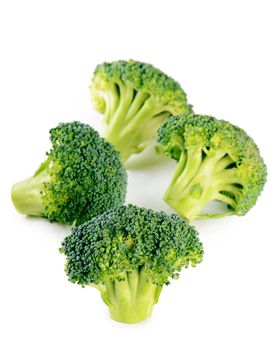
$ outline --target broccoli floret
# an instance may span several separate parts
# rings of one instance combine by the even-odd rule
[[[226,216],[233,214],[241,216],[246,214],[254,205],[263,188],[266,181],[266,167],[257,146],[244,130],[223,120],[218,120],[213,117],[200,115],[182,115],[168,119],[158,130],[158,140],[164,153],[179,162],[173,178],[164,196],[166,202],[185,217],[191,220],[195,218],[210,218]],[[203,213],[203,208],[210,202],[216,200],[227,204],[223,213]]]
[[[169,216],[163,212],[158,212],[148,209],[140,208],[133,205],[128,205],[111,210],[73,229],[71,234],[63,240],[60,251],[67,256],[65,270],[70,282],[84,286],[89,285],[98,289],[104,302],[108,305],[112,319],[123,323],[135,323],[145,320],[151,315],[154,305],[158,301],[163,285],[168,284],[170,278],[179,278],[178,272],[184,267],[194,266],[202,260],[203,252],[202,245],[199,240],[197,231],[176,214]]]
[[[168,116],[192,111],[190,105],[188,105],[186,95],[178,83],[162,72],[151,65],[131,60],[128,61],[119,61],[98,65],[94,73],[91,85],[91,95],[94,108],[105,116],[104,122],[107,127],[104,136],[107,140],[113,144],[120,153],[123,160],[126,161],[132,154],[141,152],[148,146],[155,142],[157,129]]]
[[[12,198],[14,205],[19,212],[26,215],[44,217],[51,221],[55,221],[65,224],[82,223],[110,209],[123,205],[125,199],[127,180],[127,176],[118,152],[107,142],[90,126],[77,122],[63,123],[50,130],[50,139],[52,143],[52,148],[47,154],[47,158],[32,177],[17,183],[12,188]]]

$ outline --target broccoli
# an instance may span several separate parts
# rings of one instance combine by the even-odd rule
[[[108,305],[112,319],[120,322],[129,323],[141,322],[149,317],[160,295],[163,285],[168,284],[170,278],[178,279],[178,271],[190,265],[194,266],[202,260],[203,252],[202,245],[198,239],[198,234],[195,229],[176,214],[169,216],[163,212],[159,212],[131,205],[113,209],[73,229],[70,235],[63,240],[60,252],[66,255],[65,270],[70,282],[84,286],[89,285],[98,289],[104,302]]]
[[[158,140],[164,153],[179,162],[171,182],[164,196],[164,200],[172,207],[189,220],[196,218],[215,218],[234,214],[239,216],[244,215],[254,206],[266,182],[266,167],[257,146],[244,130],[223,120],[217,120],[213,116],[193,115],[182,115],[167,119],[165,123],[158,129]],[[202,212],[206,204],[215,200],[224,203],[225,207],[222,213],[208,213]]]
[[[124,203],[126,191],[127,176],[119,155],[112,145],[108,143],[90,126],[77,122],[63,123],[50,130],[50,139],[52,143],[52,148],[47,154],[47,158],[41,165],[32,177],[17,183],[12,187],[11,196],[15,207],[22,214],[47,218],[51,222],[55,221],[65,224],[79,224],[88,220],[94,216],[121,205]]]
[[[120,153],[123,160],[126,161],[132,154],[141,152],[148,146],[155,142],[157,129],[168,116],[192,111],[191,106],[187,104],[187,100],[186,95],[178,83],[151,65],[131,60],[128,61],[119,61],[98,65],[94,73],[90,89],[93,104],[95,109],[99,112],[105,115],[104,122],[107,127],[104,137],[115,146]]]

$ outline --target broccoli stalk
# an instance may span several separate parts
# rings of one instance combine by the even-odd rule
[[[157,212],[149,209],[141,208],[131,205],[113,209],[79,226],[72,229],[72,233],[63,240],[60,252],[65,254],[66,258],[65,270],[69,280],[73,283],[77,283],[83,286],[93,286],[101,292],[101,297],[108,307],[113,320],[126,323],[134,323],[142,321],[150,317],[154,306],[158,301],[163,286],[169,284],[171,278],[177,279],[182,268],[196,265],[202,260],[203,249],[195,229],[176,214],[169,216],[163,212]]]
[[[197,218],[213,218],[231,215],[244,215],[254,206],[266,180],[266,168],[257,146],[245,131],[225,121],[208,116],[196,115],[181,115],[176,117],[168,118],[158,131],[158,140],[164,153],[178,161],[178,166],[164,195],[164,200],[183,216],[190,220]],[[205,213],[204,208],[211,201],[218,201],[224,203],[228,208],[222,212]]]
[[[186,95],[177,82],[163,73],[159,70],[150,65],[131,60],[129,61],[118,61],[111,63],[105,63],[97,67],[94,73],[91,86],[91,94],[93,105],[96,110],[104,115],[104,122],[106,126],[104,137],[115,146],[120,153],[123,161],[126,161],[132,154],[142,152],[145,148],[154,143],[157,129],[168,116],[191,111],[191,106],[187,104]]]
[[[162,123],[170,114],[166,110],[164,105],[157,104],[149,95],[138,91],[133,99],[133,88],[125,88],[126,92],[131,89],[131,94],[123,93],[123,89],[120,87],[120,102],[117,108],[106,121],[109,120],[107,129],[105,130],[104,135],[105,139],[113,144],[120,153],[124,162],[133,154],[142,152],[155,139],[156,131]]]
[[[157,303],[162,289],[162,286],[147,282],[147,275],[143,269],[139,268],[132,271],[120,274],[120,280],[108,281],[98,285],[94,285],[101,293],[102,300],[108,305],[111,317],[115,321],[127,323],[135,323],[140,322],[150,317],[152,313],[154,305]]]
[[[13,203],[18,212],[25,215],[36,216],[45,217],[45,206],[43,202],[42,195],[44,189],[45,183],[50,182],[50,175],[48,170],[49,166],[49,160],[47,159],[38,169],[33,176],[28,178],[13,185],[12,188],[11,195]]]
[[[237,205],[236,200],[241,192],[242,185],[242,181],[236,174],[235,170],[227,169],[234,161],[222,150],[210,151],[206,150],[206,155],[202,159],[203,150],[199,148],[189,150],[188,153],[182,152],[173,178],[164,195],[164,199],[172,207],[184,216],[191,220],[195,218],[209,218],[222,217],[232,215],[232,211],[229,210],[219,214],[203,214],[202,210],[208,203],[215,200],[223,202],[233,208]],[[232,196],[225,195],[224,193],[231,193]]]

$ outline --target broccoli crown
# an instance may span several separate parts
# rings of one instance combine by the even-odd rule
[[[178,216],[174,214],[169,216],[163,212],[158,212],[148,209],[140,208],[133,205],[128,205],[111,210],[73,229],[72,234],[65,238],[62,244],[62,252],[67,256],[66,271],[70,281],[81,285],[104,284],[109,281],[119,280],[123,279],[123,273],[144,270],[148,282],[161,286],[168,283],[170,277],[177,278],[181,268],[197,264],[202,260],[203,250],[202,245],[198,239],[198,234],[194,228]]]
[[[100,137],[98,133],[88,125],[77,122],[63,123],[50,130],[50,139],[52,143],[52,148],[47,154],[48,158],[39,168],[31,179],[26,180],[13,187],[12,194],[15,205],[20,204],[22,213],[45,217],[52,221],[70,224],[74,222],[78,224],[88,220],[94,216],[123,204],[125,199],[127,179],[126,172],[122,164],[118,153],[113,146]],[[41,195],[36,199],[31,195],[37,191]],[[32,210],[27,212],[27,206],[33,201]],[[34,207],[43,207],[42,212],[35,211]]]
[[[208,162],[211,157],[213,159],[211,171],[216,176],[210,180],[216,180],[219,185],[219,190],[220,194],[232,199],[229,204],[230,209],[237,215],[245,215],[255,203],[265,184],[267,172],[265,164],[260,154],[258,147],[249,135],[242,129],[226,121],[217,119],[209,116],[191,114],[193,115],[182,115],[172,118],[168,118],[158,131],[158,141],[162,146],[165,154],[180,162],[183,153],[191,158],[194,153],[196,157],[200,154],[200,166],[204,163]],[[196,175],[199,174],[197,166]],[[225,185],[224,190],[221,184]],[[219,179],[224,180],[219,182]]]
[[[57,127],[50,130],[50,138],[53,146],[48,155],[51,165],[48,170],[51,177],[51,181],[46,183],[43,193],[43,201],[45,205],[48,218],[55,221],[63,221],[67,223],[72,223],[75,219],[78,224],[88,220],[94,216],[102,213],[107,210],[123,204],[125,199],[127,177],[119,156],[111,144],[102,139],[96,131],[88,125],[77,122],[71,123],[62,123]]]
[[[106,62],[97,66],[95,70],[92,82],[97,84],[101,83],[100,89],[107,88],[106,83],[114,82],[117,85],[119,81],[126,84],[137,91],[140,90],[152,96],[161,102],[161,104],[170,106],[174,110],[174,114],[182,113],[186,111],[186,94],[177,82],[161,71],[150,64],[140,62],[133,60],[122,60],[109,63]]]
[[[126,161],[132,154],[141,152],[147,147],[155,142],[157,129],[168,116],[191,112],[191,106],[188,105],[185,93],[179,84],[152,65],[131,60],[129,61],[118,61],[111,63],[104,63],[98,66],[95,70],[91,85],[91,95],[93,104],[96,110],[104,115],[104,121],[107,127],[105,131],[105,138],[114,145],[120,153],[123,160]]]

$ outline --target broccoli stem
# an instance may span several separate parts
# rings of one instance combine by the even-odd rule
[[[241,180],[236,175],[235,168],[226,168],[234,162],[223,150],[204,150],[205,154],[204,159],[202,156],[202,149],[196,148],[181,153],[177,169],[171,182],[164,196],[164,200],[171,206],[189,220],[192,220],[197,217],[218,217],[230,215],[236,203],[235,197],[240,193],[240,189],[236,185],[242,186]],[[202,211],[206,204],[214,200],[221,201],[229,206],[229,210],[224,213],[218,214],[204,214]]]
[[[34,216],[44,216],[45,208],[42,198],[42,192],[44,188],[44,184],[49,181],[50,177],[48,172],[49,162],[47,159],[38,169],[33,176],[28,178],[13,185],[11,192],[11,197],[14,205],[17,211],[25,215]]]
[[[106,103],[105,120],[107,127],[104,136],[107,141],[111,142],[120,153],[124,162],[134,153],[138,153],[154,141],[157,130],[164,120],[171,114],[166,107],[153,100],[148,93],[137,91],[121,82],[118,82],[114,87],[110,89],[110,94],[105,99]]]
[[[135,323],[143,321],[150,317],[153,311],[153,307],[158,301],[159,296],[161,292],[162,286],[158,286],[147,281],[147,275],[143,269],[139,269],[131,272],[125,273],[121,276],[121,280],[108,281],[103,284],[94,286],[99,290],[100,290],[103,301],[108,305],[111,317],[115,321],[126,323]]]

